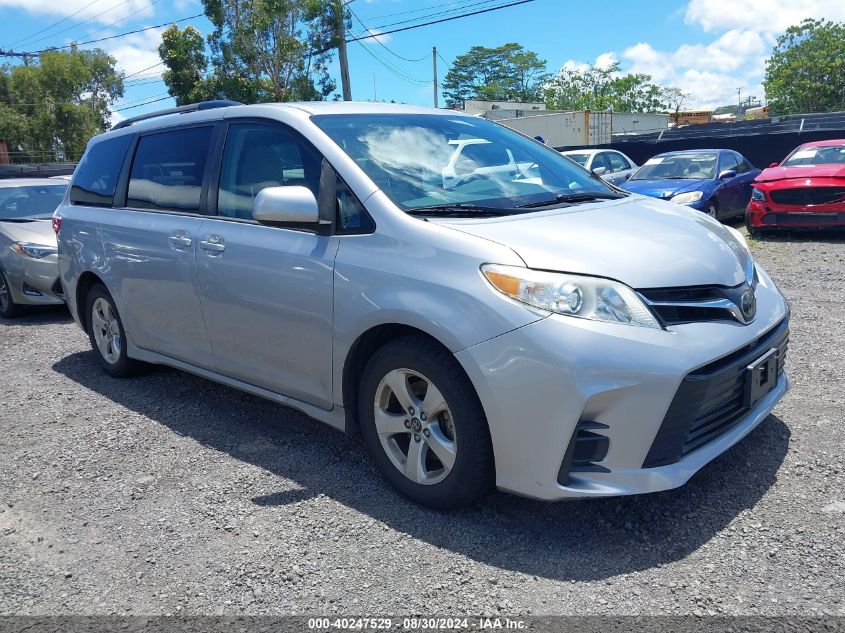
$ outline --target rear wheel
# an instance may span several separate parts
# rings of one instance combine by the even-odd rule
[[[21,314],[21,306],[15,303],[12,297],[9,283],[2,269],[0,269],[0,317],[8,319],[15,318]]]
[[[485,415],[473,387],[452,354],[432,341],[421,337],[404,337],[388,343],[374,354],[363,372],[359,397],[359,417],[362,435],[369,452],[386,479],[405,496],[418,503],[436,509],[451,509],[472,503],[492,488],[494,479],[492,448]]]
[[[118,311],[111,296],[105,287],[101,285],[94,285],[89,292],[86,301],[86,318],[90,342],[93,350],[101,367],[109,374],[115,377],[127,377],[136,373],[139,364],[128,357],[126,349],[126,336]]]

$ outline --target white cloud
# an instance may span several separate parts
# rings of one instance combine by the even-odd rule
[[[385,44],[392,40],[392,34],[383,34],[377,29],[367,29],[367,35],[373,35],[374,37],[361,41],[367,43],[372,43],[379,42]]]
[[[144,32],[126,36],[112,41],[103,43],[103,48],[110,54],[116,58],[118,69],[123,70],[127,75],[136,73],[159,63],[161,60],[158,54],[158,47],[161,42],[161,34],[164,29],[154,29]],[[159,74],[164,70],[164,66],[157,66],[141,73],[145,76]]]
[[[621,55],[626,72],[650,74],[655,81],[669,85],[677,85],[686,93],[690,95],[683,107],[710,108],[736,102],[738,88],[744,98],[750,96],[763,97],[762,79],[765,60],[771,49],[772,40],[770,36],[752,31],[730,30],[709,44],[683,45],[672,51],[657,50],[648,43],[639,43],[623,51]]]
[[[683,108],[712,108],[737,102],[739,90],[743,99],[753,95],[762,100],[765,96],[762,82],[765,72],[765,61],[769,56],[778,35],[791,25],[797,24],[807,17],[845,21],[845,1],[840,0],[710,0],[690,0],[681,11],[687,24],[713,34],[714,39],[704,44],[684,44],[672,49],[661,50],[648,42],[639,42],[619,52],[610,51],[598,56],[594,63],[605,67],[618,58],[624,72],[649,74],[654,81],[667,85],[677,85],[689,96]],[[564,65],[564,69],[583,70],[588,65],[580,60],[569,60]]]
[[[93,4],[88,0],[0,0],[0,8],[4,7],[20,9],[32,14],[61,18],[74,14],[72,19],[56,27],[56,32],[74,23],[91,18],[90,24],[102,23],[109,24],[132,14],[136,17],[140,18],[152,15],[154,11],[148,0],[132,0],[119,4],[110,0],[98,0]],[[52,31],[48,31],[43,35],[47,36]]]
[[[685,13],[685,21],[690,24],[697,24],[707,31],[742,30],[751,30],[761,33],[777,34],[807,18],[822,18],[838,21],[845,21],[845,2],[840,0],[755,0],[690,0]]]

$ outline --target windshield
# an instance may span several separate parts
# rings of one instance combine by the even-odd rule
[[[563,154],[568,158],[576,162],[581,166],[586,167],[587,162],[589,158],[589,154],[583,153],[576,153],[572,154]]]
[[[689,153],[691,154],[677,154],[658,156],[650,159],[631,176],[630,180],[684,179],[714,179],[716,168],[716,154]]]
[[[68,185],[64,182],[46,185],[26,185],[0,188],[0,220],[26,220],[49,219],[62,200]]]
[[[593,194],[618,197],[608,186],[555,151],[487,120],[462,116],[419,114],[366,114],[362,115],[321,115],[312,117],[313,121],[356,162],[359,166],[398,206],[407,211],[428,207],[459,205],[509,210],[546,201],[550,204],[573,194]]]
[[[831,164],[845,164],[845,144],[843,145],[815,147],[811,147],[797,150],[782,163],[783,166],[810,165]]]

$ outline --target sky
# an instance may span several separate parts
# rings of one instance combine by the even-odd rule
[[[723,0],[651,1],[609,0],[595,3],[578,0],[534,0],[522,5],[348,44],[352,95],[355,100],[389,100],[428,107],[434,102],[432,48],[438,47],[438,76],[442,79],[451,61],[474,45],[495,46],[515,41],[545,60],[548,72],[593,63],[603,66],[618,60],[624,72],[648,73],[656,82],[678,86],[689,95],[683,109],[710,108],[738,102],[738,96],[763,98],[764,64],[779,33],[808,17],[845,21],[845,0]],[[169,22],[202,13],[201,0],[0,0],[0,49],[24,52],[96,39]],[[159,75],[163,71],[157,52],[162,27],[96,44],[112,54],[127,77],[125,96],[114,105],[113,123],[122,118],[174,105]],[[352,35],[376,33],[500,4],[508,0],[351,0],[349,5],[354,13]],[[210,32],[210,23],[203,16],[180,22],[181,27],[191,24],[204,33]],[[339,66],[335,56],[329,69],[340,87]]]

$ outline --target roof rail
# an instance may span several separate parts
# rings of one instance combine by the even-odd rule
[[[232,106],[239,105],[244,105],[240,102],[227,100],[210,100],[197,103],[180,106],[148,113],[125,119],[114,125],[111,129],[116,130],[124,128],[141,121],[172,114],[178,114]]]

